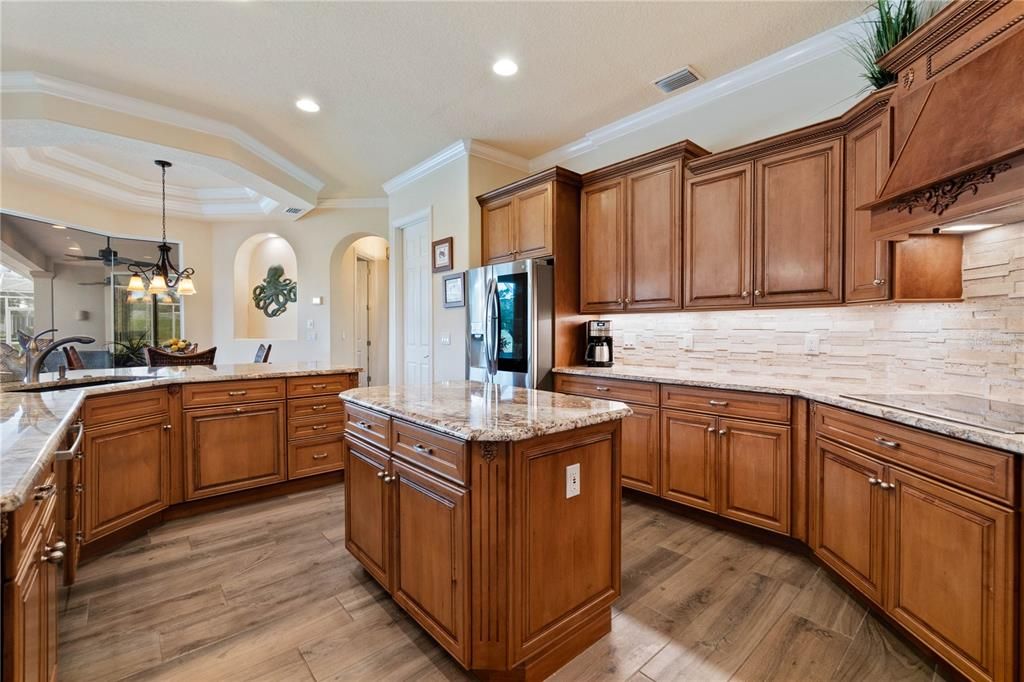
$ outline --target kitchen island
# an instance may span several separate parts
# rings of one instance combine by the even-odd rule
[[[611,605],[620,592],[620,427],[630,410],[624,403],[463,381],[430,385],[360,388],[345,392],[346,548],[419,624],[463,666],[483,678],[542,679],[563,665],[611,630]]]

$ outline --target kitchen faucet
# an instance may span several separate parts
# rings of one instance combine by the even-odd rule
[[[95,342],[95,338],[82,335],[71,336],[58,339],[49,344],[41,351],[39,350],[38,339],[44,335],[59,330],[53,328],[41,332],[32,337],[26,348],[24,383],[37,383],[46,358],[55,350],[60,347],[72,343],[90,344]]]

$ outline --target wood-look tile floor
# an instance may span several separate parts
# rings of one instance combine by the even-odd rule
[[[339,485],[168,523],[116,551],[81,567],[79,580],[64,596],[59,655],[60,680],[271,680],[275,682],[314,680],[466,679],[460,668],[375,584],[343,547],[343,486]],[[710,680],[934,680],[937,673],[807,559],[704,524],[628,496],[623,504],[623,593],[614,608],[613,631],[557,673],[556,679]]]

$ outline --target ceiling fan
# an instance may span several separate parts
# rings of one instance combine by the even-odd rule
[[[141,265],[148,266],[152,264],[143,261],[127,258],[120,258],[117,251],[111,248],[111,238],[107,236],[106,243],[106,247],[101,249],[97,252],[98,256],[88,256],[66,253],[65,257],[72,259],[83,261],[99,261],[108,267],[132,265]]]

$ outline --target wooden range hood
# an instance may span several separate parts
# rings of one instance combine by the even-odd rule
[[[1020,0],[954,0],[879,61],[881,67],[898,74],[898,83],[888,106],[887,117],[894,153],[890,169],[875,201],[861,207],[871,210],[871,234],[877,239],[896,239],[975,216],[974,221],[1006,223],[1024,219],[1024,3]],[[980,218],[985,212],[991,220]]]

